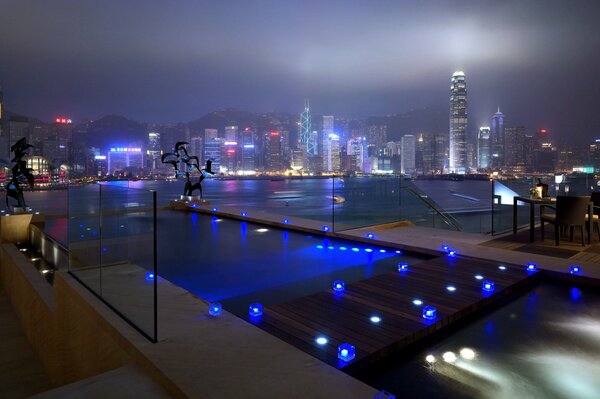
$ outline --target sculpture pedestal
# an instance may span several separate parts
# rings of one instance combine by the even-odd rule
[[[184,201],[196,203],[200,205],[210,205],[210,202],[207,200],[202,199],[200,196],[190,196],[180,195],[180,201]]]
[[[2,214],[0,217],[0,237],[2,242],[9,243],[21,243],[29,241],[29,225],[31,222],[33,215],[29,213],[24,213],[20,214],[14,214],[8,215]]]

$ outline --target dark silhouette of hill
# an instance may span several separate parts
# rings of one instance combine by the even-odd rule
[[[127,117],[116,115],[109,115],[99,119],[82,123],[76,128],[80,132],[77,136],[77,140],[85,142],[87,146],[92,146],[101,148],[105,148],[117,146],[127,146],[134,142],[143,142],[147,141],[147,124],[141,123],[125,118]]]

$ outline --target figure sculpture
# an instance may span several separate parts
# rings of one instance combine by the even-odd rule
[[[171,164],[175,170],[175,178],[177,178],[181,175],[185,175],[186,179],[186,183],[184,187],[184,196],[192,196],[194,191],[198,190],[200,194],[200,198],[202,198],[202,182],[208,175],[214,175],[214,173],[211,169],[212,160],[207,160],[206,167],[201,169],[199,165],[199,158],[196,156],[190,156],[184,146],[189,142],[180,141],[175,144],[174,151],[175,152],[165,153],[161,156],[161,163]],[[200,174],[197,183],[192,183],[191,174],[195,168]]]
[[[32,145],[28,144],[24,136],[11,147],[11,152],[14,152],[14,158],[10,161],[15,163],[12,169],[12,178],[8,183],[6,189],[6,205],[10,210],[9,198],[14,198],[18,203],[13,207],[18,207],[26,210],[26,206],[20,181],[25,180],[32,191],[34,187],[34,177],[32,173],[33,169],[27,167],[27,163],[26,158],[28,154],[26,150],[33,147]]]

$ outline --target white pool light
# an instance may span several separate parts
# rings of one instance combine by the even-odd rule
[[[503,271],[506,270],[506,266],[502,265],[501,265],[497,267],[499,268],[498,269]]]
[[[454,363],[457,361],[457,357],[455,353],[450,351],[446,352],[442,355],[443,360],[448,363]]]
[[[322,249],[325,247],[322,245],[316,245],[316,248],[318,249]]]
[[[365,251],[365,252],[370,253],[374,252],[372,251],[374,250],[370,248],[366,248]]]
[[[374,324],[376,324],[380,323],[382,319],[381,318],[381,317],[377,315],[374,315],[370,317],[370,321]]]
[[[320,336],[316,338],[315,341],[318,345],[325,345],[329,342],[327,338],[323,336]]]
[[[475,351],[469,348],[462,348],[459,353],[462,358],[466,360],[473,360],[476,356],[476,355]]]
[[[266,228],[258,228],[260,229],[256,229],[256,232],[262,233],[270,231]]]
[[[414,299],[412,302],[414,305],[419,306],[423,304],[423,301],[419,299]]]
[[[388,252],[384,249],[380,249],[379,252],[381,253],[385,253]]]
[[[331,246],[326,247],[331,250],[335,249],[335,247],[330,245]]]
[[[430,354],[425,357],[425,361],[430,364],[432,364],[436,362],[436,359],[434,355]]]
[[[456,291],[456,287],[451,285],[450,285],[446,287],[447,291],[451,292],[455,292]]]
[[[475,279],[479,280],[483,280],[484,277],[481,275],[475,275],[475,277],[474,275]]]
[[[353,247],[352,250],[354,252],[358,252],[361,250],[359,248]]]
[[[344,251],[348,250],[347,249],[347,247],[342,246],[338,248],[341,250]]]

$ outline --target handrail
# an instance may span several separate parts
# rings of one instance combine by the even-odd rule
[[[404,189],[410,192],[422,201],[428,207],[437,213],[442,219],[446,224],[452,227],[458,231],[463,230],[457,220],[449,215],[442,213],[429,199],[410,187],[401,185],[399,189]]]

